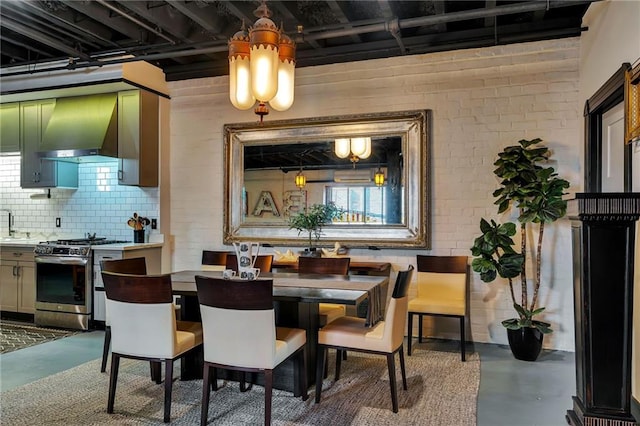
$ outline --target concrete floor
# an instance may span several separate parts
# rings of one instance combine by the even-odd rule
[[[481,359],[481,379],[478,399],[477,426],[566,426],[565,416],[567,409],[571,408],[571,396],[575,394],[575,370],[573,353],[558,351],[543,351],[536,363],[515,360],[507,346],[475,343],[474,347],[468,346],[468,352],[477,351]],[[8,390],[100,357],[104,335],[103,331],[92,331],[49,342],[0,355],[0,391]],[[441,350],[458,352],[458,342],[429,341],[414,345],[414,350]]]

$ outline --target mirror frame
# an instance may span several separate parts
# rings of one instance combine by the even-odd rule
[[[337,241],[349,247],[390,248],[430,248],[430,181],[429,152],[431,129],[431,110],[416,110],[370,114],[307,118],[256,123],[224,124],[224,164],[225,168],[224,189],[225,196],[223,242],[229,244],[240,241],[250,241],[264,243],[274,246],[308,246],[306,235],[298,235],[298,231],[285,225],[243,224],[244,146],[299,143],[365,135],[374,137],[393,136],[401,138],[403,161],[404,202],[405,208],[403,224],[373,225],[326,225],[317,246],[332,246]]]

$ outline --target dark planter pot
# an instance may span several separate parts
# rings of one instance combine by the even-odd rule
[[[508,329],[507,330],[509,345],[513,355],[517,359],[527,361],[535,361],[538,357],[542,348],[544,334],[536,328],[529,327],[525,327],[516,330]]]
[[[321,257],[322,253],[319,249],[318,251],[314,246],[313,248],[307,249],[300,253],[300,256],[307,257]]]

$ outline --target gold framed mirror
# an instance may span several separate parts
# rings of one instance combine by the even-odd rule
[[[253,241],[279,246],[307,246],[309,240],[288,226],[288,218],[309,206],[331,201],[343,208],[344,214],[332,224],[323,227],[318,246],[333,246],[335,242],[351,247],[403,248],[430,248],[430,178],[429,157],[431,112],[426,110],[272,121],[261,124],[253,123],[225,124],[224,129],[225,167],[224,244],[240,241]],[[370,138],[369,153],[354,157],[356,150],[353,140],[359,138]],[[351,152],[342,159],[338,139],[349,139]]]

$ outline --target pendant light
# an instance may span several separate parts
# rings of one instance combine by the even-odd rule
[[[302,168],[300,168],[300,171],[296,174],[295,179],[295,184],[298,188],[303,189],[306,185],[306,178],[304,174],[302,172]]]
[[[374,175],[374,181],[376,186],[381,187],[384,185],[385,181],[385,177],[384,173],[379,166]]]
[[[251,108],[257,100],[258,104],[254,111],[260,117],[260,123],[269,112],[267,104],[279,111],[285,111],[291,107],[294,99],[295,59],[295,42],[280,30],[270,18],[271,12],[263,0],[260,6],[254,11],[254,15],[259,18],[247,32],[243,27],[229,41],[230,97],[231,103],[237,108],[243,110]]]
[[[345,158],[350,157],[350,159],[354,164],[361,159],[365,159],[369,157],[371,153],[371,137],[358,137],[356,138],[339,138],[334,140],[334,153],[340,158]]]

